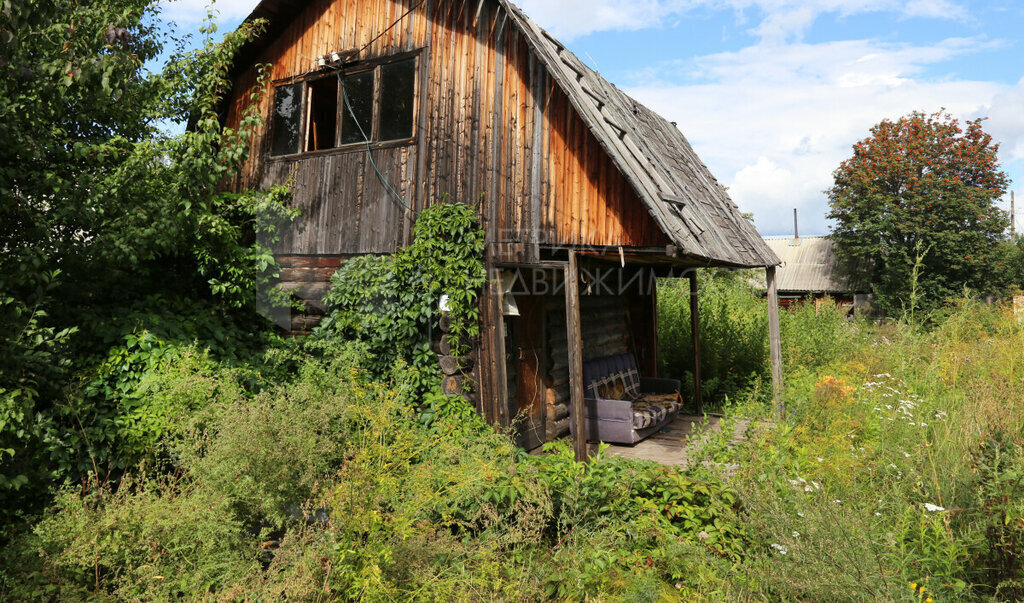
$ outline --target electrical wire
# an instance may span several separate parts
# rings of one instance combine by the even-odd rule
[[[408,9],[404,14],[392,23],[389,27],[384,30],[359,50],[358,55],[361,55],[364,50],[365,50],[392,29],[407,16],[422,5],[427,0],[421,0],[417,4]]]
[[[363,137],[367,156],[379,179],[385,187],[399,204],[414,215],[419,215],[419,213],[407,204],[400,194],[395,190],[387,179],[382,173],[378,167],[373,157],[369,138],[355,114],[349,99],[342,75],[340,72],[337,76],[342,92],[343,101],[348,112]]]

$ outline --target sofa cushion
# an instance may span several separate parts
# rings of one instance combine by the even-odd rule
[[[680,404],[678,395],[673,394],[669,395],[655,394],[641,397],[632,403],[633,421],[633,429],[640,430],[657,425],[678,411]]]
[[[635,400],[640,394],[640,378],[635,359],[631,353],[617,355],[598,358],[583,363],[583,369],[584,397],[591,398],[599,397],[609,399]],[[620,386],[622,390],[622,395],[613,395],[618,393]]]
[[[615,378],[598,387],[600,393],[600,397],[607,399],[621,400],[625,399],[625,388],[622,379]]]

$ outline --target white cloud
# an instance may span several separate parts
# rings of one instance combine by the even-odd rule
[[[835,14],[841,16],[884,11],[906,18],[916,17],[946,19],[962,19],[968,16],[967,11],[955,0],[599,0],[521,0],[520,5],[535,20],[558,36],[570,39],[598,31],[615,30],[633,30],[659,26],[667,19],[698,10],[730,10],[736,13],[738,23],[744,22],[752,14],[758,19],[749,31],[764,41],[777,43],[792,39],[800,39],[817,18],[824,14]]]
[[[1024,109],[1024,77],[1014,86],[1008,88],[995,96],[986,114],[991,118],[985,125],[986,131],[992,134],[995,140],[1001,144],[1000,151],[1003,166],[1011,175],[1018,174],[1017,180],[1011,183],[1011,190],[1015,191],[1017,200],[1016,225],[1018,233],[1024,232]],[[1004,209],[1009,209],[1009,203],[1007,199],[1004,204]]]
[[[885,118],[895,118],[916,110],[931,112],[944,107],[956,116],[967,118],[992,113],[987,130],[1005,143],[1003,157],[1012,143],[1018,154],[1024,152],[1024,120],[1019,111],[1024,95],[1024,82],[1012,90],[993,82],[927,78],[922,74],[927,66],[985,47],[990,43],[981,39],[950,39],[931,45],[919,46],[886,44],[870,40],[788,45],[759,44],[739,51],[701,57],[687,64],[672,64],[659,80],[657,71],[645,73],[649,83],[628,88],[630,93],[670,120],[677,122],[706,164],[730,190],[731,195],[744,211],[753,211],[759,228],[767,235],[791,232],[791,208],[801,208],[801,230],[807,234],[826,232],[827,202],[823,192],[832,183],[832,171],[851,154],[851,145],[869,134],[869,127]]]
[[[1024,162],[1024,77],[1015,86],[1000,93],[993,99],[988,114],[990,120],[987,125],[987,129],[1002,146],[1000,152],[1004,160],[1008,162]]]
[[[161,0],[160,4],[163,8],[163,17],[180,25],[189,26],[202,22],[206,17],[208,8],[212,6],[218,15],[218,23],[231,22],[237,22],[247,17],[259,2],[259,0],[219,0],[215,2],[208,0]]]

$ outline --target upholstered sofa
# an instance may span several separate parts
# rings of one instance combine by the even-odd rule
[[[674,419],[680,408],[679,395],[681,384],[679,380],[640,377],[634,355],[628,353],[594,359],[583,363],[584,406],[588,440],[625,444],[635,444],[657,432]],[[570,423],[570,428],[574,431],[576,427]]]

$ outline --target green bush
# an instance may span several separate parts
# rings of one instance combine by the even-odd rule
[[[379,393],[367,381],[359,364],[364,355],[361,346],[352,345],[323,350],[324,357],[306,360],[296,378],[250,398],[241,395],[214,403],[194,415],[195,431],[179,449],[182,466],[199,482],[224,495],[233,506],[236,516],[255,532],[282,530],[291,518],[301,517],[300,506],[313,497],[319,485],[340,467],[349,443],[350,407],[362,398],[371,398],[361,404],[371,404]]]
[[[439,203],[424,210],[417,216],[413,244],[388,256],[367,256],[347,261],[331,278],[332,287],[323,300],[329,312],[315,334],[321,337],[340,337],[365,341],[371,354],[367,359],[367,367],[379,377],[384,377],[398,359],[417,370],[413,379],[420,394],[439,388],[441,376],[431,344],[441,335],[439,302],[442,295],[448,296],[449,331],[455,355],[468,352],[471,340],[479,333],[479,310],[476,301],[486,279],[483,261],[484,235],[472,208],[462,203]]]
[[[749,281],[747,272],[733,272],[713,270],[703,270],[698,272],[698,307],[702,362],[702,390],[706,410],[722,409],[726,402],[743,396],[745,392],[770,376],[767,336],[768,332],[767,313],[764,301]],[[683,379],[685,392],[693,392],[693,361],[689,286],[684,279],[662,279],[658,284],[659,371],[662,376]]]
[[[827,366],[848,355],[850,350],[855,344],[855,334],[857,329],[847,316],[845,311],[829,297],[817,303],[806,303],[793,305],[780,313],[780,328],[783,345],[783,356],[784,368],[787,373],[792,373],[798,370],[815,370]]]
[[[140,477],[138,482],[128,477],[115,489],[102,485],[83,496],[78,489],[64,491],[58,498],[54,507],[34,529],[42,571],[66,590],[76,589],[82,596],[87,592],[107,592],[121,599],[169,600],[194,597],[216,592],[225,585],[258,570],[256,552],[241,524],[231,513],[230,502],[223,494],[187,480],[162,479],[148,480]]]

